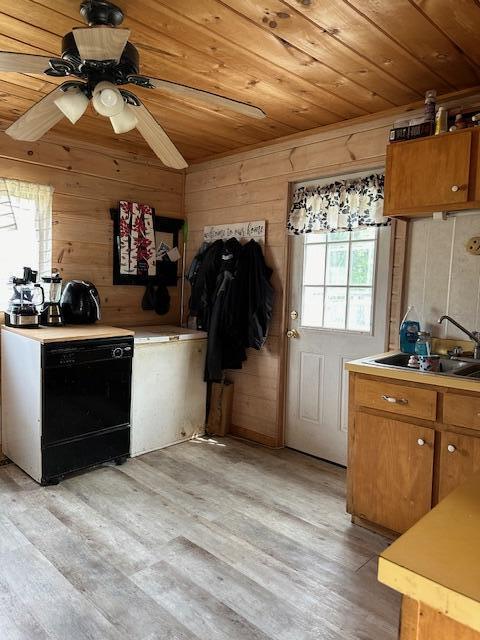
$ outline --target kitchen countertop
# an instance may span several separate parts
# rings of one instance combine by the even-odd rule
[[[25,329],[9,327],[2,325],[2,331],[9,331],[30,339],[40,342],[43,344],[57,342],[106,338],[122,337],[133,336],[133,331],[126,329],[104,325],[91,324],[89,325],[72,325],[64,327],[57,327],[30,329]]]
[[[474,630],[480,631],[480,475],[478,472],[466,483],[450,494],[380,555],[378,577],[380,582],[413,599],[421,602]]]
[[[162,342],[179,341],[199,339],[207,339],[207,333],[202,331],[171,325],[157,325],[155,326],[150,326],[132,327],[131,330],[134,334],[134,341],[138,344],[153,342]]]
[[[404,369],[399,367],[376,364],[370,361],[383,357],[395,355],[400,353],[398,350],[389,352],[351,361],[346,363],[345,367],[348,371],[388,378],[394,380],[405,381],[461,390],[480,392],[480,379],[470,379],[465,377],[459,376],[440,375],[433,373]]]

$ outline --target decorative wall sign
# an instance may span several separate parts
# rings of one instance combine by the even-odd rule
[[[265,220],[261,221],[254,221],[208,226],[204,227],[204,241],[209,242],[213,242],[217,240],[227,240],[231,238],[235,238],[240,241],[248,241],[252,239],[263,245],[265,244],[266,224]]]

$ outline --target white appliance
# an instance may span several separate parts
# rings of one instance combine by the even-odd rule
[[[207,333],[168,325],[155,326],[134,327],[134,353],[132,379],[131,456],[136,456],[174,444],[204,433],[205,429],[206,399],[206,384],[203,379],[207,344]]]

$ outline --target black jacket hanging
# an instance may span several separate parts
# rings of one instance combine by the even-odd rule
[[[265,262],[261,246],[253,240],[242,246],[235,238],[225,242],[218,240],[207,247],[203,247],[195,259],[195,267],[190,269],[192,290],[190,302],[190,314],[197,317],[197,327],[208,332],[208,341],[205,377],[206,381],[221,381],[224,369],[241,368],[246,358],[246,349],[250,347],[258,349],[265,343],[272,314],[273,300],[273,289],[270,283],[271,271]]]

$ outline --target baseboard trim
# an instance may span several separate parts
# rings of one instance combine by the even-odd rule
[[[284,448],[278,446],[277,442],[276,437],[262,434],[246,428],[237,426],[232,424],[230,427],[229,433],[226,435],[229,435],[260,444],[266,446],[270,448]]]

